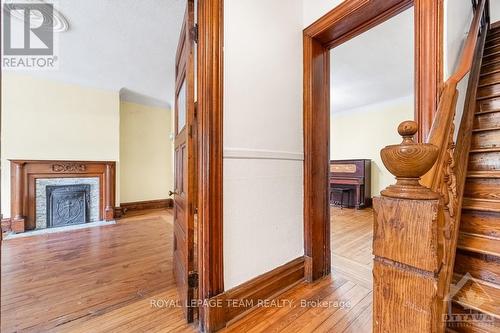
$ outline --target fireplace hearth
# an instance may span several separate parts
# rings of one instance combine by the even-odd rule
[[[55,185],[46,187],[47,213],[47,227],[50,228],[67,226],[88,223],[90,219],[90,197],[91,184],[79,184],[77,185]]]

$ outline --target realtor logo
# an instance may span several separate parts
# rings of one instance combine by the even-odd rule
[[[54,8],[54,4],[45,2],[40,0],[3,0],[2,5],[3,23],[2,21],[3,36],[3,52],[2,67],[5,69],[55,69],[57,62],[57,56],[55,56],[54,41],[55,31],[54,24],[58,22],[58,18],[54,16],[57,12]]]
[[[53,55],[54,48],[53,13],[54,13],[53,4],[43,3],[3,3],[4,15],[4,22],[3,26],[4,34],[4,55]],[[23,19],[23,29],[19,32],[12,28],[13,10],[18,15],[22,15]],[[23,41],[21,47],[13,47],[13,37],[18,38]],[[42,19],[38,26],[36,21],[31,18],[41,17]],[[13,33],[17,34],[17,36],[13,36]],[[36,12],[38,14],[31,15]]]

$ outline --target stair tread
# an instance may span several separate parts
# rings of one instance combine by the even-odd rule
[[[500,239],[494,237],[468,233],[460,232],[457,247],[461,249],[478,253],[500,257]]]
[[[482,67],[490,66],[496,64],[500,62],[500,56],[496,55],[498,56],[486,57],[488,58],[483,58],[482,63]]]
[[[482,87],[478,88],[477,97],[475,98],[479,101],[483,101],[486,100],[500,97],[500,83],[495,83],[497,84],[492,84]]]
[[[497,47],[500,43],[500,36],[496,36],[496,37],[491,38],[486,42],[485,51],[495,47],[496,45]]]
[[[500,178],[500,171],[492,170],[490,171],[469,171],[467,175],[468,178]]]
[[[495,57],[499,55],[500,55],[500,50],[496,50],[492,52],[484,55],[483,58],[483,59],[488,58]]]
[[[493,74],[499,72],[500,72],[500,64],[497,63],[497,64],[484,65],[481,69],[481,77],[482,77]]]
[[[453,302],[462,306],[491,316],[497,319],[500,319],[500,308],[497,303],[497,300],[500,299],[500,291],[499,287],[491,283],[487,283],[469,276],[459,276],[455,275],[453,279],[453,284],[451,292],[453,298]]]
[[[500,212],[500,202],[499,200],[487,199],[480,199],[476,198],[464,197],[463,199],[463,203],[462,205],[463,209],[468,209],[473,210],[493,212]]]
[[[484,87],[489,85],[493,85],[499,83],[500,83],[500,73],[498,72],[495,73],[491,73],[480,78],[479,87]]]
[[[491,148],[484,148],[472,149],[471,148],[470,153],[481,153],[496,152],[500,152],[500,147],[493,147]]]
[[[490,110],[478,112],[475,113],[475,116],[478,116],[486,114],[500,112],[500,109],[492,109],[494,110]]]
[[[480,132],[491,131],[500,130],[500,127],[487,127],[483,128],[479,128],[473,129],[473,132]]]
[[[499,29],[497,28],[495,29],[489,30],[487,36],[487,41],[491,41],[497,38],[498,37],[500,37],[500,31],[496,29]]]

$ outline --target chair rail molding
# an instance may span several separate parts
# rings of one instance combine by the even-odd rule
[[[294,152],[273,150],[259,149],[235,148],[224,148],[224,159],[254,159],[277,160],[304,161],[304,154],[301,152]]]

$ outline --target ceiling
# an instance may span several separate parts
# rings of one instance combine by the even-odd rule
[[[55,6],[69,22],[69,31],[57,34],[59,51],[59,69],[55,71],[32,71],[31,75],[120,92],[123,99],[158,106],[170,106],[174,96],[175,54],[185,9],[186,0],[87,0],[83,1],[58,1]],[[403,13],[336,48],[331,52],[332,62],[332,112],[337,112],[413,94],[413,8]]]
[[[333,113],[339,112],[406,96],[413,95],[414,65],[414,32],[413,7],[404,12],[347,42],[331,50],[331,109]]]
[[[56,80],[121,92],[123,99],[161,106],[169,106],[174,94],[175,68],[175,56],[179,34],[184,15],[186,0],[81,0],[76,1],[58,1],[55,6],[69,22],[69,31],[57,34],[59,50],[59,71],[35,71],[30,74]]]

